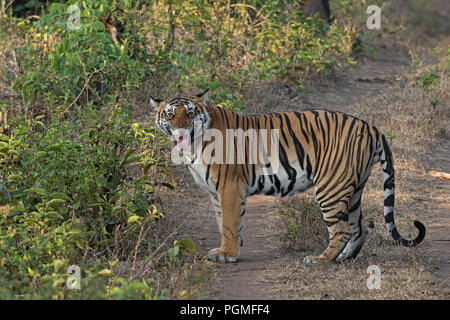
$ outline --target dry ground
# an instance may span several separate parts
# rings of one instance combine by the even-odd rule
[[[361,60],[358,67],[342,70],[319,86],[315,84],[301,93],[282,83],[277,82],[261,85],[248,93],[248,107],[245,112],[258,113],[269,110],[274,111],[301,110],[309,106],[345,111],[366,120],[380,128],[384,132],[389,129],[398,135],[392,142],[396,171],[396,223],[402,235],[410,238],[416,235],[410,218],[416,216],[427,225],[427,235],[423,244],[416,248],[394,247],[385,227],[382,214],[383,196],[381,169],[376,166],[367,186],[363,198],[363,213],[366,219],[375,222],[359,257],[353,261],[320,265],[303,265],[302,260],[305,255],[322,251],[324,246],[319,243],[309,243],[314,249],[302,250],[300,245],[294,250],[281,241],[281,234],[286,232],[279,210],[305,201],[313,201],[312,192],[284,199],[261,196],[250,197],[247,203],[246,220],[244,227],[244,245],[241,250],[240,262],[236,264],[209,264],[211,273],[209,285],[201,291],[204,298],[211,299],[449,299],[450,256],[449,249],[450,234],[449,213],[450,204],[449,181],[429,175],[429,170],[450,172],[449,163],[449,78],[442,77],[436,92],[441,105],[432,113],[428,102],[430,98],[417,83],[419,68],[411,64],[407,56],[399,54],[390,58]],[[197,242],[201,254],[206,254],[208,249],[219,246],[219,235],[209,198],[196,186],[186,170],[180,188],[170,195],[170,205],[166,210],[194,212],[185,232]],[[367,267],[375,264],[381,268],[382,281],[380,290],[369,290],[366,285],[368,275]],[[300,225],[298,231],[308,233],[308,226]]]

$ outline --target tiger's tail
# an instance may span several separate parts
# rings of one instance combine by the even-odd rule
[[[414,221],[414,226],[418,229],[419,233],[415,239],[411,240],[404,239],[399,233],[394,222],[394,205],[395,195],[394,172],[392,153],[384,135],[381,135],[382,139],[382,148],[380,154],[380,158],[382,170],[384,193],[384,217],[387,228],[395,242],[407,247],[413,247],[420,243],[425,238],[426,230],[424,224],[417,220]]]

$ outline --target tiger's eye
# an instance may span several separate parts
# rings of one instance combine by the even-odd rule
[[[195,117],[196,113],[195,111],[191,111],[187,113],[188,116],[192,118]]]
[[[165,114],[166,118],[170,120],[174,118],[174,114],[173,113],[169,113],[165,112]]]

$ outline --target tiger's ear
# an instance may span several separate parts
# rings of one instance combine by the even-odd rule
[[[154,111],[157,111],[159,108],[160,104],[162,101],[163,100],[153,97],[150,96],[149,99],[150,97],[150,104]]]
[[[208,102],[209,96],[209,88],[206,89],[206,90],[196,95],[197,99],[198,97],[200,101],[204,106]]]

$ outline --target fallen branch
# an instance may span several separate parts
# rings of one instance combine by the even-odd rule
[[[430,171],[429,174],[432,176],[450,180],[450,174],[448,173],[434,171]]]

